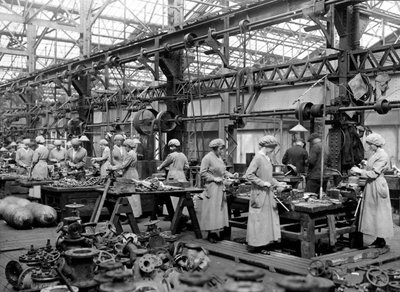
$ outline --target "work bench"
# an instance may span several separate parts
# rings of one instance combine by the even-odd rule
[[[346,204],[313,204],[301,203],[297,205],[292,205],[290,212],[286,212],[277,204],[280,211],[281,227],[281,234],[282,240],[289,240],[300,241],[300,251],[301,257],[310,258],[315,256],[315,247],[319,240],[326,238],[331,246],[335,245],[337,237],[345,234],[349,234],[351,245],[362,245],[361,239],[356,234],[356,226],[354,220],[354,212],[356,208],[356,202]],[[249,197],[241,196],[231,196],[228,200],[229,210],[237,208],[244,212],[248,212]],[[229,218],[230,227],[235,227],[245,229],[247,228],[247,216],[236,217],[232,217],[230,211],[230,220]]]
[[[287,212],[280,214],[280,219],[287,219],[292,222],[281,224],[281,232],[282,240],[288,239],[300,241],[301,249],[301,257],[306,258],[311,258],[315,256],[315,247],[318,241],[322,239],[327,239],[330,246],[335,246],[338,236],[349,234],[350,247],[362,246],[362,241],[356,231],[356,226],[354,218],[354,211],[356,207],[354,204],[347,204],[345,205],[341,203],[328,205],[315,203],[308,203],[306,202],[293,205],[293,211]]]
[[[47,185],[43,185],[41,188],[41,202],[46,205],[53,207],[57,211],[58,215],[58,220],[62,220],[63,218],[68,216],[72,216],[71,209],[66,208],[65,205],[75,203],[84,205],[84,207],[78,209],[81,217],[86,218],[90,217],[92,213],[94,207],[99,194],[97,190],[100,186],[76,187],[55,187]]]
[[[130,191],[126,193],[122,192],[115,193],[110,190],[107,193],[105,205],[109,208],[110,204],[114,206],[110,220],[116,227],[118,233],[122,233],[122,227],[119,221],[120,214],[126,214],[128,217],[128,222],[133,232],[138,233],[140,232],[136,222],[135,217],[128,201],[128,197],[132,195],[140,195],[141,198],[150,196],[154,198],[153,203],[153,215],[160,204],[166,204],[169,215],[172,219],[171,226],[171,234],[177,234],[179,222],[182,216],[183,209],[186,207],[189,213],[190,218],[192,222],[194,231],[197,238],[202,238],[200,227],[194,208],[193,196],[192,194],[203,192],[203,189],[197,188],[185,188],[183,189],[156,191],[145,191],[147,192]],[[180,197],[175,211],[173,208],[171,200],[171,196]],[[95,214],[100,202],[100,197],[99,195],[97,201],[93,210],[93,214]],[[105,188],[98,188],[96,192],[102,193]]]
[[[18,179],[19,176],[17,175],[5,174],[7,175],[0,175],[0,199],[4,198],[6,195],[7,194],[6,189],[6,183],[9,181],[13,181],[17,179]]]

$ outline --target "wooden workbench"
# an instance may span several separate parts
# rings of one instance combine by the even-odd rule
[[[15,175],[11,174],[7,174],[5,175],[0,175],[0,199],[4,198],[7,194],[6,189],[6,182],[9,181],[13,181],[17,179],[18,179],[19,176],[16,173]]]
[[[68,216],[72,216],[71,210],[65,207],[65,205],[75,203],[84,205],[84,207],[78,209],[79,212],[84,221],[91,216],[93,208],[94,208],[96,201],[99,196],[99,192],[96,190],[101,186],[79,187],[69,187],[71,188],[54,187],[47,185],[41,186],[42,196],[42,203],[50,206],[56,209],[58,216],[58,220],[62,220],[63,218]]]
[[[281,225],[281,233],[282,239],[290,239],[300,241],[301,247],[301,257],[307,258],[311,258],[315,256],[315,246],[319,239],[328,239],[331,246],[335,245],[337,236],[345,234],[349,234],[349,236],[352,247],[362,245],[362,239],[356,235],[356,225],[353,216],[355,208],[353,204],[346,205],[340,204],[332,204],[328,205],[315,203],[305,203],[294,204],[293,211],[282,213],[280,217],[294,221],[291,223]],[[357,238],[357,242],[351,239]],[[340,216],[340,225],[338,220]]]
[[[116,227],[118,232],[122,232],[122,227],[119,221],[119,214],[124,213],[131,213],[133,216],[128,215],[129,223],[133,232],[138,233],[139,231],[137,224],[134,218],[135,217],[128,201],[127,198],[132,195],[140,195],[141,197],[148,196],[156,197],[153,208],[155,210],[160,202],[167,204],[169,214],[172,218],[171,227],[171,234],[177,234],[179,222],[182,216],[183,208],[187,208],[192,222],[195,234],[197,238],[202,238],[199,223],[195,212],[192,194],[203,192],[203,189],[191,187],[179,190],[154,191],[138,192],[134,191],[127,193],[114,193],[109,191],[105,200],[114,204],[115,203],[110,220]],[[170,196],[179,197],[179,200],[175,211],[173,210]],[[93,213],[96,213],[96,208],[99,204],[100,197],[96,203]],[[105,190],[102,188],[98,188],[97,190],[100,194]]]

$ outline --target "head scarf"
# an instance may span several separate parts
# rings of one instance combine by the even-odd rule
[[[376,133],[372,133],[366,137],[366,142],[370,144],[372,144],[378,147],[382,147],[385,143],[385,139],[380,135]]]
[[[317,133],[313,133],[309,136],[308,141],[309,142],[311,142],[316,139],[321,139],[321,136]]]
[[[263,137],[259,140],[259,145],[262,147],[276,147],[278,145],[278,141],[277,140],[274,136],[270,135],[267,135]]]
[[[128,146],[132,148],[134,148],[137,143],[134,143],[136,142],[132,139],[126,139],[123,144],[123,145]]]
[[[213,140],[209,143],[209,147],[212,148],[223,146],[225,146],[224,140],[220,139],[222,138],[218,138]]]
[[[108,145],[108,141],[105,139],[101,139],[99,142],[100,145],[104,145],[107,146]]]
[[[28,138],[24,139],[23,139],[22,143],[27,146],[30,144],[31,140]]]
[[[55,145],[53,146],[61,146],[62,145],[62,141],[60,140],[55,140],[53,144]]]
[[[168,143],[168,146],[174,146],[179,147],[181,145],[179,140],[175,139],[171,139]]]
[[[45,138],[44,137],[40,135],[39,137],[38,135],[35,139],[36,143],[40,144],[44,144],[45,142]]]
[[[118,134],[114,136],[114,140],[124,140],[124,137],[122,135]]]
[[[81,141],[77,138],[73,138],[71,141],[71,145],[80,145],[81,143]]]

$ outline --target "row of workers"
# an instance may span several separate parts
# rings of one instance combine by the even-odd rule
[[[274,187],[281,184],[273,178],[273,169],[270,157],[278,143],[274,136],[267,135],[259,140],[259,151],[252,160],[244,177],[252,183],[247,230],[247,240],[249,251],[256,252],[270,248],[272,244],[281,239],[280,223],[277,204],[274,198]],[[389,157],[382,147],[386,141],[378,134],[372,132],[366,139],[370,155],[365,169],[353,167],[351,172],[367,179],[361,207],[358,229],[361,233],[376,237],[376,239],[371,245],[375,247],[382,247],[386,245],[385,238],[391,238],[393,234],[392,212],[388,186],[382,173],[389,168]],[[227,204],[224,191],[223,182],[224,178],[237,176],[226,171],[226,167],[221,157],[225,144],[222,139],[217,139],[210,142],[211,152],[204,157],[201,164],[201,173],[206,182],[206,194],[202,202],[201,228],[208,232],[208,240],[214,243],[223,237],[222,231],[229,226]],[[316,160],[321,162],[321,148],[318,144],[319,156]],[[311,140],[319,139],[317,135],[312,135]]]
[[[251,251],[256,251],[265,247],[269,244],[280,240],[280,225],[278,211],[273,191],[280,183],[273,178],[273,170],[270,156],[279,143],[274,136],[266,135],[259,142],[259,152],[255,155],[246,172],[245,176],[252,184],[252,188],[249,209],[247,240]],[[367,178],[358,229],[363,233],[377,238],[373,245],[380,246],[386,245],[384,238],[389,238],[393,236],[393,229],[389,191],[383,173],[389,166],[387,153],[383,150],[384,140],[379,134],[374,133],[367,136],[366,141],[372,154],[368,159],[367,166],[364,170],[353,166],[352,172]],[[202,230],[208,233],[208,241],[215,242],[222,238],[224,229],[229,226],[228,217],[227,199],[224,191],[224,179],[238,176],[227,171],[222,155],[226,143],[221,139],[215,139],[210,142],[209,146],[211,150],[201,161],[200,173],[205,182],[205,193],[200,202],[200,225]],[[139,140],[133,139],[124,139],[122,135],[115,135],[114,140],[115,144],[113,150],[114,165],[110,163],[110,150],[105,139],[100,143],[104,149],[102,157],[94,158],[93,162],[102,162],[102,170],[123,170],[123,176],[127,178],[138,178],[136,167],[137,157],[136,151]],[[184,172],[188,167],[187,157],[177,150],[180,145],[179,140],[173,139],[168,144],[172,151],[158,169],[169,167],[169,173],[167,179],[182,181],[186,179]],[[44,171],[44,162],[38,165],[39,161],[45,161],[48,151],[43,145],[45,139],[40,136],[35,139],[39,146],[35,151],[32,161],[33,171],[38,172]],[[76,160],[84,151],[78,139],[73,139],[72,144],[73,148],[69,150],[66,160],[69,165],[77,166]],[[317,171],[320,166],[322,148],[319,144],[320,138],[316,135],[311,135],[311,142],[316,144],[315,155]],[[135,208],[134,212],[137,216],[141,214],[140,205],[140,198],[132,199],[131,205]],[[316,178],[313,183],[318,183]]]

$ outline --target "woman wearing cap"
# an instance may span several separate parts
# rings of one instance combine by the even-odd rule
[[[110,165],[110,149],[108,146],[108,141],[104,139],[102,139],[99,142],[100,148],[102,151],[102,153],[101,157],[92,158],[91,161],[92,163],[96,163],[97,162],[101,164],[100,171],[100,175],[103,176],[103,177],[108,175],[108,171],[107,170]]]
[[[381,248],[386,245],[385,238],[391,238],[393,235],[393,229],[392,212],[388,186],[385,178],[383,172],[389,168],[389,159],[388,154],[382,148],[386,141],[377,133],[372,133],[366,137],[366,142],[369,147],[371,154],[367,162],[366,169],[361,169],[355,166],[351,170],[352,173],[362,175],[360,176],[366,178],[366,185],[365,185],[361,208],[359,223],[359,231],[365,234],[376,237],[376,239],[370,246]]]
[[[221,157],[222,151],[225,147],[225,142],[221,139],[214,139],[209,144],[211,151],[205,155],[201,162],[200,173],[205,182],[205,195],[202,201],[201,206],[200,226],[202,231],[207,231],[208,235],[207,239],[213,243],[217,242],[220,238],[217,233],[223,231],[225,227],[229,227],[227,202],[224,187],[223,181],[225,177],[237,177],[237,174],[232,174],[226,171],[226,166]]]
[[[72,138],[71,143],[72,147],[71,148],[67,150],[66,158],[67,164],[72,170],[76,170],[79,171],[76,175],[77,180],[78,179],[82,179],[84,176],[84,168],[86,164],[87,157],[87,153],[86,149],[81,146],[81,141],[77,138]]]
[[[189,168],[188,160],[184,153],[178,151],[178,147],[180,147],[180,142],[176,139],[172,139],[167,143],[172,152],[167,157],[163,163],[156,170],[161,170],[164,168],[169,167],[169,169],[167,177],[167,181],[172,181],[187,182],[186,177],[184,171]]]
[[[13,141],[7,146],[7,150],[8,150],[6,157],[4,158],[8,160],[8,164],[15,164],[16,155],[16,151],[17,143]]]
[[[48,170],[47,161],[49,154],[49,150],[44,146],[45,140],[46,139],[42,136],[36,136],[35,140],[37,147],[34,152],[32,160],[32,178],[37,179],[47,179],[48,177]]]
[[[19,166],[19,169],[17,169],[17,173],[20,174],[27,174],[28,172],[28,168],[30,168],[32,164],[33,154],[34,154],[33,150],[29,148],[30,140],[31,139],[25,139],[22,141],[22,145],[16,152],[16,158],[15,158],[17,166]]]
[[[251,194],[249,205],[249,213],[247,227],[247,236],[248,250],[251,252],[259,252],[272,242],[277,241],[281,238],[280,223],[277,205],[274,198],[273,187],[280,184],[277,180],[273,178],[273,167],[269,156],[274,150],[278,143],[275,137],[270,135],[266,135],[260,139],[259,144],[260,149],[251,162],[246,172],[245,177],[252,183]]]
[[[161,165],[156,169],[159,171],[167,167],[169,167],[167,178],[167,184],[169,181],[182,182],[187,182],[185,174],[185,170],[189,169],[188,159],[182,152],[178,151],[180,144],[179,140],[175,139],[171,139],[168,143],[168,145],[172,153],[169,154]],[[171,201],[173,205],[174,209],[176,208],[179,198],[175,197],[171,197]],[[187,210],[184,210],[184,215],[188,215]],[[167,210],[165,208],[164,212]]]
[[[114,136],[114,144],[112,152],[113,158],[113,165],[117,167],[119,169],[127,154],[127,152],[125,148],[123,147],[124,137],[120,134],[118,134]]]
[[[136,167],[137,161],[137,155],[136,151],[137,147],[140,142],[138,139],[127,139],[124,141],[124,145],[127,149],[127,153],[123,161],[118,165],[111,166],[108,168],[115,171],[122,170],[123,172],[122,177],[128,179],[139,179],[138,171]],[[142,215],[142,211],[141,204],[140,195],[131,195],[128,199],[132,208],[135,217],[138,217]]]
[[[65,165],[65,161],[67,153],[67,151],[66,149],[62,147],[62,141],[60,140],[55,140],[54,143],[55,148],[53,148],[50,152],[49,157],[49,161],[57,165],[57,167],[64,167]]]

